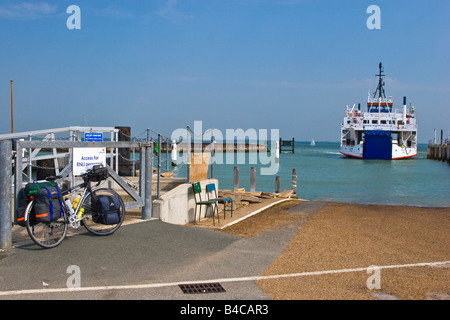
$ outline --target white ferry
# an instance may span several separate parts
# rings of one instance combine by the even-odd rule
[[[340,153],[349,157],[363,159],[384,159],[389,160],[409,158],[413,157],[417,155],[417,126],[414,106],[407,106],[406,101],[406,97],[403,98],[403,109],[393,109],[393,103],[391,97],[386,98],[383,79],[383,65],[379,63],[378,86],[372,98],[369,94],[366,110],[361,110],[361,104],[355,105],[350,109],[347,105],[346,114],[343,124],[341,126],[341,146]]]

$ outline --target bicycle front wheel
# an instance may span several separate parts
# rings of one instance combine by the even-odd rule
[[[81,204],[82,211],[83,211],[82,215],[83,219],[82,222],[85,228],[90,232],[96,235],[104,236],[109,235],[115,232],[121,225],[124,219],[125,213],[125,206],[123,201],[121,197],[114,190],[105,188],[100,188],[90,192],[85,198]],[[100,197],[98,196],[106,196],[117,197],[119,201],[119,207],[117,208],[119,217],[118,218],[117,223],[110,223],[106,224],[104,221],[100,221],[99,217],[102,214],[96,204],[96,200]]]
[[[60,218],[56,221],[45,223],[37,223],[32,214],[34,206],[36,200],[32,200],[27,207],[25,214],[25,218],[26,228],[28,233],[30,237],[35,243],[43,248],[53,248],[57,246],[62,242],[65,237],[67,233],[68,225],[68,220],[67,216],[64,212]]]

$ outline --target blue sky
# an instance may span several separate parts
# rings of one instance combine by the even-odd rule
[[[368,92],[376,89],[376,75],[379,61],[384,64],[386,76],[386,93],[393,97],[395,105],[400,109],[403,95],[415,105],[419,124],[419,141],[425,142],[432,138],[434,128],[449,132],[450,58],[450,23],[448,17],[450,2],[446,0],[369,0],[117,0],[25,1],[0,0],[0,133],[10,133],[10,80],[14,80],[14,132],[72,126],[132,126],[132,135],[140,135],[147,127],[168,136],[175,129],[193,125],[196,120],[203,120],[203,128],[234,129],[280,129],[280,137],[299,140],[338,141],[346,105],[366,102]],[[69,30],[66,26],[68,5],[78,5],[81,10],[81,30]],[[378,5],[381,11],[381,30],[369,30],[365,24],[370,15],[366,11],[369,5]]]

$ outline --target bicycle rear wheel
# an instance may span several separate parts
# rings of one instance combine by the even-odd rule
[[[123,201],[121,197],[114,190],[106,188],[100,188],[90,192],[80,205],[84,212],[82,216],[84,218],[82,222],[85,228],[90,232],[96,235],[104,236],[109,235],[115,232],[121,225],[124,219],[125,213],[125,206]],[[98,218],[100,213],[96,205],[96,199],[100,196],[110,196],[118,198],[120,204],[118,210],[119,218],[117,223],[109,224],[104,224],[100,223]]]
[[[66,214],[64,212],[62,215],[57,221],[46,223],[37,223],[33,217],[32,211],[36,200],[32,200],[27,207],[25,215],[25,219],[26,227],[28,233],[31,239],[38,245],[45,249],[53,248],[59,245],[65,237],[67,233],[68,225],[68,219]]]

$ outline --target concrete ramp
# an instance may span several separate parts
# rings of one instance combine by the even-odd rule
[[[289,209],[288,209],[287,213],[289,214],[298,215],[310,215],[315,213],[322,209],[328,202],[326,201],[304,201],[297,205]]]

